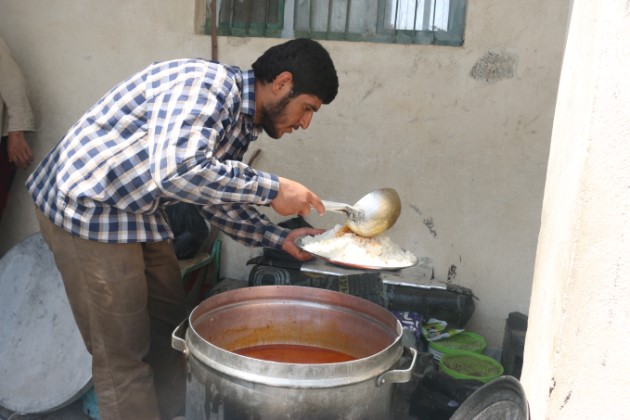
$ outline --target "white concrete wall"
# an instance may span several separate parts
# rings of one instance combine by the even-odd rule
[[[630,4],[625,0],[598,1],[574,0],[565,58],[563,66],[554,124],[537,257],[522,378],[532,411],[532,419],[630,419],[630,366],[628,362],[630,307],[630,170],[630,77]]]
[[[380,186],[396,187],[404,201],[401,218],[389,234],[401,246],[432,260],[436,279],[446,281],[450,270],[452,280],[473,290],[480,300],[468,328],[487,336],[491,347],[500,347],[505,319],[510,311],[528,312],[553,114],[564,43],[569,0],[550,2],[546,0],[490,0],[483,2],[470,1],[464,47],[410,46],[335,42],[324,42],[337,65],[341,86],[337,100],[317,113],[311,128],[276,141],[264,138],[252,147],[264,149],[255,166],[304,182],[325,199],[352,202]],[[152,61],[183,56],[210,56],[210,38],[194,34],[194,1],[144,0],[115,0],[104,2],[73,0],[55,0],[42,3],[6,0],[0,3],[0,33],[12,49],[32,86],[39,131],[31,140],[38,161],[82,113],[111,86]],[[37,228],[23,184],[26,174],[20,173],[11,195],[11,203],[0,225],[0,255]],[[280,40],[219,38],[219,59],[247,68],[262,51]],[[243,248],[227,241],[224,246],[223,276],[243,278],[247,273],[245,260],[261,251]],[[341,221],[340,216],[309,217],[312,224],[325,229]]]

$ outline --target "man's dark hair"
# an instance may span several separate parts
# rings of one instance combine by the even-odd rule
[[[336,71],[328,52],[317,42],[309,39],[299,38],[270,48],[254,62],[252,66],[256,78],[268,83],[273,81],[281,72],[286,71],[291,72],[293,79],[293,95],[306,94],[316,95],[324,104],[329,104],[336,97],[338,90],[338,80]]]

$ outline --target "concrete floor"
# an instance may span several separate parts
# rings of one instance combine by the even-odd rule
[[[35,414],[24,414],[14,413],[4,408],[0,407],[0,419],[5,420],[90,420],[92,418],[83,413],[81,398],[73,403],[64,407],[49,413]]]
[[[0,407],[0,420],[92,420],[92,418],[84,413],[82,409],[82,401],[78,400],[70,405],[50,413],[38,414],[23,414],[13,413],[9,410]],[[403,386],[399,386],[400,390],[397,396],[394,412],[393,419],[402,419],[415,420],[418,418],[409,415],[409,407],[408,402],[402,394],[412,393],[413,389],[412,385],[407,385]]]
[[[49,413],[33,414],[23,414],[15,413],[0,406],[0,420],[94,420],[83,412],[83,404],[81,398],[71,404]],[[426,367],[426,361],[433,356],[426,354],[424,360],[420,357],[419,361],[416,365],[412,379],[407,383],[397,385],[397,390],[395,397],[392,419],[399,420],[417,420],[418,418],[409,414],[409,400],[421,378],[421,373]]]

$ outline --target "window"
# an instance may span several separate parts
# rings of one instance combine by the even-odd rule
[[[215,0],[218,14],[217,25],[219,35],[255,37],[274,37],[287,38],[304,37],[322,40],[338,40],[408,44],[431,44],[459,46],[463,44],[466,4],[466,0]],[[206,0],[207,4],[206,33],[210,33],[211,21],[210,0]]]
[[[241,36],[280,37],[283,26],[284,10],[284,1],[280,0],[266,0],[262,1],[246,0],[217,0],[218,22],[219,35]]]

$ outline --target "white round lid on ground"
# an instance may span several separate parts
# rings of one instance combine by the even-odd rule
[[[19,413],[39,413],[54,410],[71,403],[81,397],[91,384],[91,356],[86,349],[75,322],[66,296],[62,280],[51,253],[39,232],[28,237],[5,254],[0,261],[0,376],[0,406]]]

